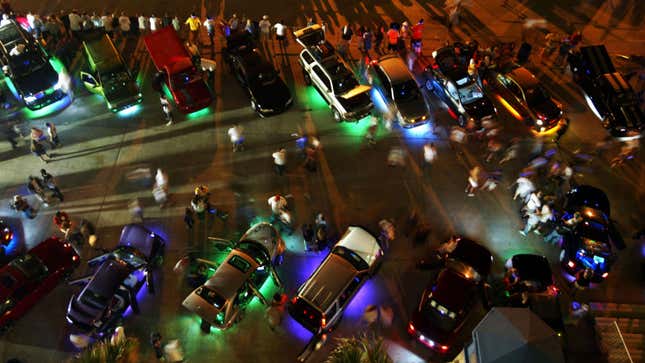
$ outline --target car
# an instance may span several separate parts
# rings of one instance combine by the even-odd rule
[[[26,253],[15,258],[7,265],[0,269],[0,313],[0,330],[4,330],[23,315],[46,295],[54,289],[62,280],[71,275],[81,262],[78,255],[70,244],[55,237],[51,237],[41,242]]]
[[[462,348],[456,345],[458,336],[462,331],[463,326],[474,306],[478,296],[482,294],[485,281],[492,268],[493,256],[486,247],[468,238],[456,237],[444,244],[450,247],[443,267],[425,289],[418,305],[412,313],[408,326],[408,333],[416,340],[439,354],[446,354]]]
[[[588,105],[597,118],[601,120],[602,126],[609,130],[610,135],[622,141],[638,138],[642,137],[645,119],[643,111],[639,104],[639,99],[631,86],[619,71],[617,72],[610,58],[604,45],[595,45],[591,46],[584,46],[569,55],[568,60],[574,80],[582,90]]]
[[[555,284],[550,264],[546,257],[534,254],[518,254],[511,257],[505,264],[508,276],[512,274],[515,281],[506,287],[506,293],[509,298],[509,304],[521,307],[527,306],[560,335],[564,332],[564,327],[559,300],[559,291]],[[526,304],[521,301],[523,292],[527,298]]]
[[[0,219],[0,244],[4,245],[5,246],[9,245],[14,236],[13,230],[11,228],[4,220]]]
[[[168,26],[144,36],[144,43],[157,70],[162,76],[179,110],[184,113],[191,113],[208,107],[213,102],[213,97],[203,78],[201,71],[197,69],[190,54],[172,26]]]
[[[107,34],[101,32],[99,33],[89,33],[83,43],[83,52],[89,69],[80,72],[80,79],[89,91],[103,96],[109,109],[114,112],[117,112],[142,102],[142,95],[136,82],[134,77],[128,68],[123,58],[114,45],[111,39]]]
[[[38,110],[64,99],[68,96],[63,90],[63,82],[50,62],[47,54],[36,40],[16,22],[12,20],[10,22],[0,27],[0,61],[4,75],[9,78],[19,97],[30,110]]]
[[[299,360],[304,360],[320,342],[324,342],[327,336],[340,321],[346,308],[365,282],[375,274],[383,256],[383,251],[377,239],[364,228],[357,226],[350,226],[338,242],[313,273],[298,289],[296,294],[290,301],[287,308],[290,316],[306,329],[313,333],[314,337],[300,355]]]
[[[316,24],[300,29],[294,32],[295,39],[303,48],[298,57],[303,73],[304,82],[308,85],[312,85],[320,94],[329,106],[336,122],[347,121],[358,121],[369,115],[373,107],[369,94],[371,87],[359,84],[350,67],[343,61],[334,48],[325,38],[325,34],[320,24]]]
[[[624,248],[624,241],[610,219],[610,204],[605,192],[595,187],[587,185],[579,185],[574,187],[566,194],[562,217],[559,222],[564,232],[561,245],[560,261],[564,270],[575,276],[577,272],[588,268],[593,271],[592,281],[599,282],[607,278],[611,268],[616,258],[612,245],[618,249]]]
[[[248,33],[244,32],[236,35],[233,35],[227,39],[227,47],[224,48],[223,53],[225,59],[233,73],[249,97],[252,109],[263,117],[276,114],[283,112],[291,105],[293,100],[289,89],[271,63],[266,60],[254,46],[250,39],[247,41],[234,39],[239,37],[248,38]]]
[[[202,322],[201,329],[205,332],[210,332],[211,326],[224,330],[229,328],[241,319],[248,304],[256,296],[263,304],[268,305],[268,301],[259,290],[271,274],[276,283],[280,285],[280,281],[273,267],[281,262],[286,246],[280,235],[273,225],[263,222],[251,227],[233,247],[223,262],[218,266],[212,262],[208,263],[217,267],[212,276],[202,285],[197,288],[181,303],[186,309],[200,316]]]
[[[396,55],[388,55],[370,63],[369,69],[372,74],[372,86],[377,89],[388,106],[396,116],[397,121],[403,128],[409,128],[425,124],[431,119],[430,108],[414,77],[400,57]]]
[[[426,78],[426,88],[434,93],[447,105],[450,116],[457,121],[460,126],[465,126],[469,119],[479,123],[484,120],[491,119],[496,116],[496,110],[493,104],[483,91],[481,81],[477,75],[468,75],[468,62],[474,50],[470,47],[456,43],[455,45],[441,48],[433,52],[434,62],[424,70]],[[460,55],[455,54],[455,49],[460,49]]]
[[[526,68],[518,66],[512,66],[509,70],[490,75],[488,85],[495,91],[497,99],[510,113],[514,118],[528,126],[533,133],[538,134],[549,132],[563,126],[565,116],[562,104],[550,95],[537,78]]]
[[[129,307],[135,312],[139,311],[136,295],[145,283],[150,293],[154,292],[152,269],[156,267],[162,262],[165,249],[165,242],[162,237],[139,224],[130,224],[123,227],[119,242],[113,250],[89,260],[87,264],[91,267],[97,267],[93,274],[71,281],[71,285],[85,285],[79,293],[72,296],[68,304],[67,313],[68,322],[86,333],[101,335],[111,332],[121,320],[124,313]]]

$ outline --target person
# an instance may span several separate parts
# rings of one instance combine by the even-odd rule
[[[230,28],[231,32],[235,33],[236,32],[238,31],[239,24],[239,20],[236,14],[234,13],[231,18],[227,22]]]
[[[160,23],[160,19],[153,14],[149,17],[150,31],[152,32],[156,31],[159,27]]]
[[[150,338],[150,342],[152,346],[155,353],[156,358],[159,359],[163,358],[162,339],[162,335],[158,332],[152,332]]]
[[[185,211],[183,220],[185,224],[187,229],[192,230],[194,223],[194,213],[192,209],[190,208],[185,208]]]
[[[280,20],[273,25],[274,31],[275,29],[276,38],[283,53],[283,54],[286,53],[286,36],[287,28],[284,24],[284,20]]]
[[[268,199],[268,204],[271,208],[272,214],[274,215],[278,215],[284,210],[287,208],[287,201],[284,197],[279,194],[274,195]]]
[[[305,250],[312,250],[315,245],[314,242],[315,241],[314,236],[314,230],[311,224],[306,224],[306,223],[302,225],[302,231],[303,239],[305,243]]]
[[[164,346],[164,350],[167,362],[172,363],[179,363],[184,362],[184,357],[183,350],[179,341],[180,340],[174,339]]]
[[[475,166],[469,171],[468,182],[467,187],[465,191],[469,197],[473,197],[474,196],[474,192],[478,189],[482,174],[482,171],[480,166]]]
[[[178,17],[176,16],[175,15],[172,19],[172,27],[176,30],[174,31],[179,32],[181,27],[180,21]]]
[[[206,29],[208,37],[210,42],[209,44],[211,47],[214,46],[214,40],[216,24],[213,18],[209,15],[205,21],[204,20],[204,25]]]
[[[518,232],[524,236],[525,236],[537,227],[540,220],[539,211],[537,210],[529,210],[526,212],[527,218],[527,220],[523,229]]]
[[[370,117],[370,124],[368,128],[366,133],[365,138],[367,141],[369,146],[372,146],[376,144],[376,136],[378,128],[378,118],[376,115],[372,114]]]
[[[565,70],[568,55],[572,47],[571,43],[570,38],[563,38],[560,43],[557,56],[553,63],[554,67],[559,67],[563,71]]]
[[[167,122],[165,125],[167,126],[171,126],[174,122],[174,118],[172,112],[172,107],[169,101],[164,93],[161,93],[160,98],[160,102],[162,109],[162,111]]]
[[[400,34],[398,30],[395,27],[391,26],[389,30],[388,30],[386,34],[388,39],[388,45],[387,50],[390,52],[397,52],[398,50],[398,45]]]
[[[376,53],[380,56],[382,53],[382,45],[384,38],[385,34],[385,30],[383,25],[379,25],[375,28],[374,33],[374,49]]]
[[[37,177],[29,176],[28,181],[27,187],[30,192],[38,196],[44,201],[46,201],[46,196],[44,192],[45,186],[43,182],[40,178]]]
[[[18,141],[20,136],[19,132],[16,131],[15,125],[12,126],[8,124],[4,124],[4,132],[6,139],[11,145],[13,150],[17,149],[18,147]]]
[[[244,129],[238,124],[234,124],[231,128],[228,129],[228,133],[232,146],[233,152],[242,151],[244,150],[243,141],[244,143],[244,138],[242,134]]]
[[[363,52],[367,60],[371,59],[370,58],[369,53],[372,48],[372,38],[373,38],[371,30],[367,28],[363,31],[362,36],[362,41],[363,45],[362,46]]]
[[[52,145],[52,148],[56,148],[60,145],[60,141],[58,135],[56,127],[53,122],[46,122],[45,124],[47,131],[48,138],[48,142]]]
[[[12,202],[10,205],[12,209],[13,209],[24,214],[24,216],[30,219],[34,219],[36,216],[36,210],[30,206],[26,199],[25,199],[20,195],[14,195]]]
[[[128,205],[132,219],[141,223],[144,223],[143,208],[138,198],[133,198]]]
[[[147,28],[146,21],[147,23],[147,18],[142,14],[140,14],[137,19],[139,32],[141,34],[145,34]]]
[[[201,22],[199,19],[195,14],[196,13],[191,13],[190,18],[189,16],[185,22],[189,27],[189,42],[199,44],[199,32],[201,24]]]
[[[548,32],[545,36],[544,41],[545,39],[545,46],[541,49],[539,57],[542,64],[544,64],[545,60],[549,60],[555,50],[557,45],[559,42],[559,37],[557,33],[552,32]]]
[[[386,219],[381,219],[378,223],[380,229],[380,233],[379,238],[381,241],[384,248],[387,249],[389,248],[389,243],[395,239],[396,235],[395,227],[390,220]]]
[[[72,222],[69,216],[66,212],[62,211],[57,211],[52,219],[54,224],[63,234],[67,234],[67,233],[71,227]]]
[[[56,184],[55,181],[54,177],[44,169],[41,169],[40,171],[44,186],[48,189],[52,191],[54,196],[62,202],[64,201],[64,198],[62,193]]]
[[[161,26],[164,27],[172,26],[172,18],[167,14],[169,13],[165,12],[161,19]]]
[[[155,183],[152,191],[155,201],[159,204],[160,208],[165,208],[168,202],[168,175],[159,168],[158,167],[155,177]]]
[[[278,175],[281,176],[284,174],[286,166],[286,161],[287,155],[286,148],[282,147],[272,154],[272,158],[273,156],[275,170]]]
[[[582,290],[589,288],[593,274],[593,270],[590,268],[586,268],[578,271],[575,276],[575,280],[573,281],[572,285],[576,290],[574,292],[574,296],[577,291]]]
[[[516,179],[515,183],[517,186],[513,198],[515,201],[519,196],[522,201],[525,201],[530,194],[535,191],[535,187],[532,181],[524,176],[521,176]]]
[[[530,213],[535,211],[539,208],[541,207],[542,203],[541,201],[542,193],[541,191],[535,191],[530,193],[526,200],[525,205],[523,209],[525,212]]]
[[[388,154],[387,161],[388,166],[393,167],[400,166],[404,166],[405,164],[405,155],[404,150],[400,147],[396,146],[392,146]]]
[[[113,22],[113,17],[111,13],[106,12],[101,18],[105,31],[108,35],[111,39],[112,38],[114,33]]]
[[[423,163],[424,169],[424,171],[429,172],[431,169],[432,164],[436,161],[438,154],[437,155],[437,150],[433,142],[429,142],[425,144],[424,143],[423,149],[424,165]]]
[[[522,64],[526,63],[529,59],[532,48],[532,47],[527,41],[523,41],[520,45],[520,46],[517,53],[517,63]]]
[[[74,36],[77,40],[82,29],[82,19],[76,10],[73,10],[68,14],[69,28],[73,36]]]
[[[119,24],[119,28],[123,37],[125,37],[130,33],[131,29],[131,23],[129,17],[125,15],[125,12],[121,12],[121,14],[119,18],[118,19]]]
[[[424,20],[422,17],[411,29],[411,46],[414,51],[417,55],[421,55],[422,42],[424,26]]]
[[[272,300],[270,305],[266,311],[267,321],[271,330],[275,332],[275,329],[281,325],[285,311],[285,307],[287,300],[286,294],[275,293]]]
[[[349,42],[350,42],[353,35],[353,31],[351,25],[347,24],[346,24],[342,27],[341,32],[341,37],[344,41]]]
[[[31,152],[35,155],[39,157],[40,159],[46,163],[48,163],[51,159],[43,145],[38,141],[37,141],[33,139],[31,141]]]
[[[261,20],[259,22],[260,35],[260,39],[263,43],[267,43],[270,39],[271,25],[268,15],[263,15]]]

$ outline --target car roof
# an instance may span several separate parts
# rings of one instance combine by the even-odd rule
[[[230,252],[228,256],[216,270],[212,276],[208,279],[204,285],[215,291],[227,300],[233,299],[237,294],[241,286],[248,280],[248,276],[259,266],[252,258],[241,251],[235,249]],[[248,271],[244,273],[229,263],[229,262],[234,256],[238,256],[248,262],[251,266]]]
[[[101,72],[109,71],[122,66],[121,61],[118,56],[118,52],[109,37],[106,33],[101,33],[100,36],[93,36],[84,41],[84,43],[90,54],[91,60],[95,65],[96,69]]]
[[[310,278],[307,280],[298,293],[299,297],[303,298],[313,306],[317,308],[322,312],[325,312],[341,293],[357,273],[356,269],[347,261],[343,258],[337,255],[330,253]]]
[[[538,79],[529,71],[523,67],[518,67],[511,70],[507,75],[511,77],[515,81],[523,88],[532,88],[536,86],[540,83]]]
[[[118,246],[128,246],[133,247],[146,256],[146,258],[150,258],[154,248],[155,236],[151,231],[142,225],[138,224],[130,224],[123,227]]]
[[[571,189],[567,194],[566,209],[572,212],[572,209],[576,209],[583,206],[591,207],[597,209],[606,214],[607,217],[610,217],[610,203],[605,193],[601,190],[595,187],[587,185],[578,185]]]
[[[87,290],[97,292],[101,295],[106,296],[113,296],[124,281],[130,274],[132,271],[125,262],[114,260],[106,260],[95,272],[92,278],[79,295],[79,299]]]
[[[433,286],[429,287],[433,294],[432,298],[452,311],[456,313],[463,309],[469,301],[469,296],[471,293],[471,289],[477,284],[475,281],[465,278],[455,271],[449,268],[446,268],[441,270]]]
[[[256,224],[246,231],[242,237],[240,237],[240,243],[247,241],[253,242],[263,248],[271,259],[274,258],[277,252],[280,236],[274,227],[270,223],[264,222]]]
[[[362,227],[356,226],[349,226],[347,230],[336,245],[338,246],[342,246],[356,253],[370,266],[373,264],[377,257],[378,253],[381,249],[376,238]]]
[[[519,254],[513,256],[512,259],[513,267],[517,269],[521,280],[526,281],[537,281],[541,283],[545,286],[552,285],[553,283],[553,277],[549,262],[544,256],[532,254]]]
[[[457,245],[454,250],[450,253],[450,257],[466,263],[476,270],[483,277],[488,275],[492,266],[492,255],[488,249],[482,245],[470,239],[461,237],[458,241]]]
[[[612,73],[616,71],[614,66],[604,45],[596,45],[594,46],[586,46],[580,47],[580,54],[588,68],[592,72],[594,76],[596,76],[607,73]]]
[[[378,62],[378,64],[386,74],[392,84],[397,84],[405,82],[410,80],[414,80],[414,78],[401,58],[395,55],[389,55],[381,58]]]

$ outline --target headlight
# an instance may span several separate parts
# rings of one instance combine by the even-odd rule
[[[542,126],[543,125],[543,121],[541,120],[537,120],[536,123],[538,126]]]
[[[259,111],[262,112],[272,112],[275,110],[271,109],[260,108]]]
[[[26,103],[30,103],[35,101],[38,99],[34,96],[28,96],[23,98]]]

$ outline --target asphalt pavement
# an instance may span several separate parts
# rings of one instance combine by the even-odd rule
[[[288,200],[298,224],[312,221],[316,211],[325,213],[337,235],[349,225],[358,224],[376,230],[378,220],[391,217],[401,230],[411,209],[416,209],[432,228],[428,245],[414,245],[400,232],[378,275],[365,286],[351,304],[334,336],[347,336],[369,329],[360,317],[368,304],[393,306],[395,314],[394,324],[379,331],[388,341],[396,362],[436,361],[425,348],[411,343],[405,332],[409,315],[430,277],[430,272],[415,270],[414,262],[454,232],[473,237],[494,251],[496,278],[501,274],[504,261],[515,253],[543,253],[553,264],[559,284],[568,295],[567,283],[556,264],[559,249],[542,241],[538,236],[521,237],[518,209],[508,188],[527,161],[533,141],[526,130],[500,109],[500,119],[506,135],[522,137],[521,157],[502,168],[502,183],[495,191],[470,198],[464,194],[468,169],[482,162],[484,144],[470,143],[454,152],[436,126],[447,128],[453,123],[444,106],[430,95],[437,122],[423,130],[380,129],[376,146],[370,149],[364,140],[368,122],[335,124],[326,105],[311,87],[305,87],[297,61],[298,45],[292,41],[286,54],[269,53],[294,95],[294,105],[286,113],[262,119],[251,110],[246,96],[224,66],[219,66],[213,87],[217,99],[206,112],[179,118],[177,124],[166,128],[156,94],[149,86],[153,67],[139,38],[117,43],[129,64],[137,65],[145,102],[130,114],[111,114],[102,100],[77,86],[73,103],[61,112],[44,118],[24,121],[23,129],[53,120],[57,124],[63,146],[53,151],[54,161],[46,165],[30,153],[26,145],[13,152],[8,143],[0,143],[0,215],[22,228],[20,248],[26,249],[57,232],[50,220],[57,209],[66,210],[74,219],[85,218],[97,225],[100,248],[115,246],[122,226],[132,220],[126,205],[136,197],[144,204],[145,223],[170,242],[162,271],[156,275],[157,294],[139,293],[141,315],[129,314],[125,320],[125,333],[141,338],[142,361],[154,361],[148,342],[150,331],[160,331],[166,339],[180,338],[190,361],[253,362],[292,361],[306,343],[307,333],[288,317],[279,332],[269,330],[261,303],[252,303],[243,321],[229,330],[201,334],[198,319],[180,306],[191,289],[171,270],[175,262],[189,250],[203,246],[207,236],[234,238],[254,221],[269,217],[268,197],[276,193],[294,196]],[[246,2],[184,2],[181,6],[167,2],[109,2],[90,8],[80,1],[68,0],[64,7],[92,10],[121,9],[132,12],[207,13],[228,15],[233,12],[256,17],[268,12],[274,20],[279,12],[290,25],[305,22],[299,14],[314,14],[316,19],[328,22],[332,39],[338,38],[338,26],[348,21],[415,19],[422,13],[427,22],[423,52],[429,52],[448,39],[477,38],[482,45],[497,40],[519,39],[520,34],[537,39],[541,30],[527,27],[526,19],[544,20],[549,28],[564,31],[582,27],[588,43],[622,39],[606,44],[612,53],[643,49],[642,19],[632,20],[639,3],[611,18],[611,9],[589,5],[577,6],[574,21],[562,22],[564,4],[536,8],[516,2],[469,3],[461,23],[452,33],[441,23],[445,14],[440,1],[406,2],[275,1],[265,10]],[[612,214],[628,244],[605,283],[582,294],[585,300],[641,303],[645,301],[638,263],[642,260],[641,247],[630,239],[631,234],[642,227],[644,179],[642,152],[633,162],[620,169],[611,169],[606,158],[594,157],[589,165],[580,166],[578,179],[606,190],[612,205]],[[18,357],[30,362],[59,362],[73,352],[64,315],[73,287],[61,285],[19,321],[0,341],[0,358]],[[563,101],[572,123],[560,146],[561,157],[571,159],[576,151],[591,153],[605,133],[568,75],[537,64],[530,67],[550,92]],[[40,207],[37,219],[22,220],[7,207],[10,196],[26,192],[27,175],[35,175],[43,167],[56,176],[66,199],[64,204]],[[325,256],[304,251],[298,232],[287,237],[288,252],[278,272],[291,296]],[[209,185],[216,205],[231,213],[228,221],[212,220],[197,223],[193,231],[186,231],[181,217],[197,184]],[[299,128],[318,136],[322,145],[317,173],[306,172],[296,154],[294,134]],[[150,180],[141,171],[163,168],[169,175],[172,205],[160,210],[153,202]],[[226,132],[235,122],[245,127],[246,151],[233,154]],[[439,147],[439,157],[429,174],[422,171],[422,144],[432,139]],[[273,173],[271,153],[284,145],[290,152],[286,175],[280,178]],[[406,152],[406,167],[388,167],[385,160],[391,147],[402,147]],[[61,9],[61,2],[22,1],[19,7],[44,12]],[[219,38],[213,54],[206,46],[201,52],[222,64]],[[312,356],[312,361],[322,361],[334,343]],[[75,76],[83,65],[79,55],[70,69]],[[98,254],[86,246],[81,255],[85,259]],[[76,275],[86,273],[82,266]]]

